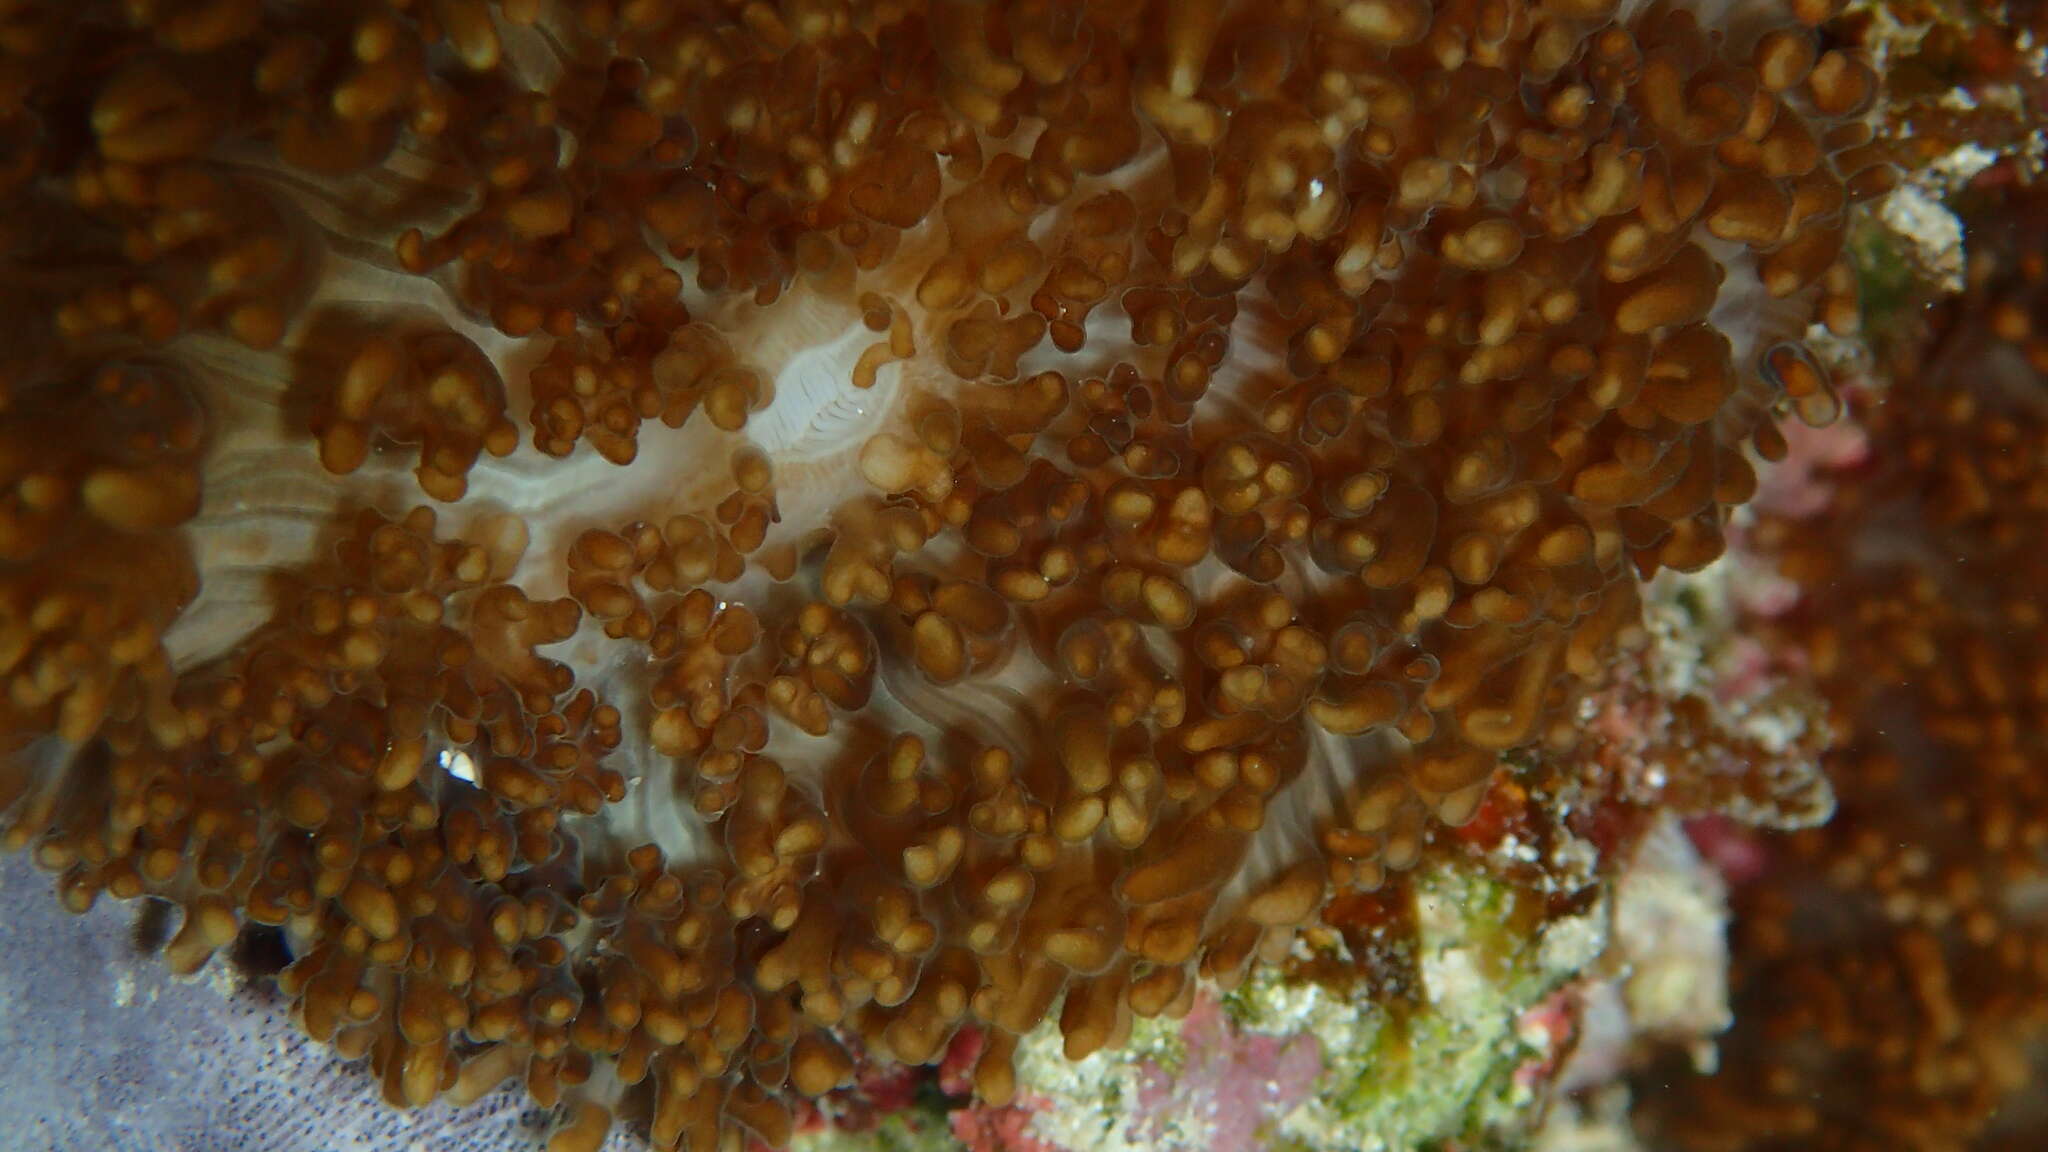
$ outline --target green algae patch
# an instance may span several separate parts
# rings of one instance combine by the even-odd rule
[[[1920,268],[1907,243],[1897,232],[1874,220],[1859,220],[1851,229],[1845,248],[1857,280],[1864,331],[1870,339],[1887,339],[1906,315],[1934,295],[1935,275]]]
[[[959,1152],[961,1145],[954,1138],[942,1115],[923,1109],[887,1117],[870,1130],[842,1131],[828,1128],[799,1133],[791,1139],[791,1152]]]
[[[1521,1016],[1595,957],[1604,941],[1603,915],[1555,922],[1540,934],[1529,929],[1528,900],[1511,887],[1464,864],[1444,864],[1419,871],[1413,884],[1419,987],[1410,1002],[1391,1008],[1347,1001],[1314,985],[1294,986],[1264,975],[1248,984],[1246,1026],[1265,1028],[1296,1019],[1326,1039],[1324,1081],[1316,1098],[1290,1116],[1282,1129],[1290,1152],[1397,1152],[1434,1147],[1450,1137],[1470,1138],[1514,1123],[1532,1095],[1515,1081],[1515,1070],[1545,1057],[1544,1038],[1519,1027]]]

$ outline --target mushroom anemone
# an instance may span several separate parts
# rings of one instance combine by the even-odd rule
[[[183,909],[166,962],[189,972],[251,924],[281,928],[294,958],[278,979],[305,1031],[370,1064],[394,1105],[473,1095],[511,1077],[572,1115],[558,1148],[591,1148],[619,1115],[639,1116],[661,1148],[786,1141],[793,1102],[841,1084],[853,1050],[915,1065],[969,1025],[984,1032],[974,1090],[1006,1100],[1015,1038],[1052,1018],[1075,1059],[1273,958],[1334,899],[1376,889],[1477,810],[1510,751],[1573,746],[1575,700],[1636,631],[1640,580],[1712,561],[1785,412],[1825,421],[1836,401],[1800,338],[1812,319],[1853,324],[1853,285],[1839,255],[1847,212],[1890,180],[1867,123],[1876,75],[1817,31],[1830,0],[1692,7],[1585,0],[835,2],[31,0],[0,5],[0,662],[5,846],[31,852],[71,907],[151,895]]]

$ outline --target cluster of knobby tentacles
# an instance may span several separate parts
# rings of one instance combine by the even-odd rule
[[[1935,335],[1857,415],[1869,435],[1867,459],[1824,475],[1832,503],[1819,518],[1764,520],[1757,543],[1807,593],[1787,617],[1766,624],[1784,650],[1800,654],[1829,698],[1839,736],[1824,762],[1841,802],[1835,820],[1772,847],[1778,858],[1737,903],[1737,1027],[1724,1047],[1719,1076],[1687,1086],[1662,1119],[1685,1149],[1937,1149],[2006,1146],[2040,1131],[2027,1099],[2048,1021],[2048,928],[2038,899],[2048,878],[2048,662],[2043,655],[2048,516],[2048,247],[2035,191],[1987,213],[1969,235],[1970,285],[1933,323]]]
[[[1865,123],[1877,77],[1818,33],[1826,0],[1725,13],[1580,0],[909,4],[424,0],[276,6],[253,0],[55,4],[0,2],[0,706],[6,847],[32,850],[72,906],[149,895],[183,906],[170,962],[191,971],[250,923],[282,927],[297,958],[279,977],[307,1031],[370,1063],[400,1105],[522,1078],[536,1099],[575,1105],[559,1146],[589,1148],[624,1110],[665,1147],[787,1137],[790,1099],[829,1092],[849,1074],[847,1048],[922,1063],[968,1023],[986,1031],[976,1091],[1007,1099],[1015,1038],[1054,1016],[1075,1058],[1275,955],[1334,898],[1372,891],[1480,807],[1506,750],[1573,746],[1572,703],[1635,629],[1640,578],[1716,558],[1725,514],[1755,487],[1746,451],[1779,452],[1774,408],[1825,421],[1836,400],[1797,337],[1814,314],[1847,324],[1854,284],[1838,258],[1849,211],[1891,177]],[[237,624],[220,590],[264,570],[258,614]]]

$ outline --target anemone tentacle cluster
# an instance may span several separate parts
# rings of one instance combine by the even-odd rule
[[[184,908],[168,961],[189,972],[252,923],[283,928],[296,958],[279,978],[307,1032],[371,1063],[393,1104],[472,1096],[512,1077],[572,1114],[555,1147],[590,1148],[625,1114],[667,1148],[787,1141],[793,1102],[835,1089],[862,1053],[929,1063],[966,1024],[983,1033],[974,1091],[1007,1100],[1016,1038],[1053,1017],[1076,1060],[1280,955],[1333,897],[1375,890],[1482,805],[1509,750],[1573,746],[1575,702],[1637,632],[1639,580],[1711,562],[1784,413],[1827,421],[1835,394],[1799,339],[1813,317],[1851,326],[1854,282],[1839,257],[1850,210],[1891,180],[1868,123],[1877,75],[1817,33],[1829,0],[1703,8],[1580,0],[902,3],[402,0],[284,6],[249,0],[0,5],[0,300],[0,660],[5,846],[32,851],[71,906],[151,895]]]
[[[1771,846],[1780,858],[1738,903],[1738,1026],[1727,1040],[1724,1075],[1687,1085],[1668,1128],[1685,1149],[2023,1147],[2048,1010],[2048,940],[2038,900],[2048,877],[2048,796],[2038,769],[2048,748],[2048,664],[2043,655],[2044,530],[2048,530],[2048,241],[2037,217],[2043,194],[2035,188],[1973,221],[1969,286],[1937,321],[1938,339],[1892,371],[1889,384],[1855,404],[1861,441],[1815,478],[1829,492],[1825,510],[1774,511],[1759,520],[1754,543],[1804,594],[1790,609],[1755,626],[1804,663],[1829,700],[1838,741],[1823,761],[1840,798],[1836,819]]]

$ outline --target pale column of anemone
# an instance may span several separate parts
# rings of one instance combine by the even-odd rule
[[[373,4],[319,11],[214,3],[11,9],[4,48],[9,350],[0,379],[0,641],[9,847],[32,849],[73,906],[152,893],[185,906],[170,960],[191,971],[248,922],[285,926],[298,958],[279,978],[307,1031],[370,1061],[397,1105],[522,1078],[537,1100],[577,1104],[559,1148],[591,1148],[623,1109],[665,1146],[788,1137],[790,1103],[844,1082],[849,1050],[924,1063],[963,1025],[987,1031],[976,1090],[1005,1100],[1015,1039],[1054,1013],[1075,1058],[1281,951],[1333,894],[1375,889],[1481,803],[1503,750],[1573,743],[1568,703],[1633,629],[1639,576],[1714,558],[1723,514],[1753,488],[1744,442],[1773,451],[1772,405],[1825,418],[1832,394],[1793,343],[1808,315],[1850,316],[1838,253],[1847,211],[1888,176],[1861,123],[1875,77],[1814,34],[1827,6],[1738,10],[1712,30],[1681,8],[1386,1],[1252,5]]]

